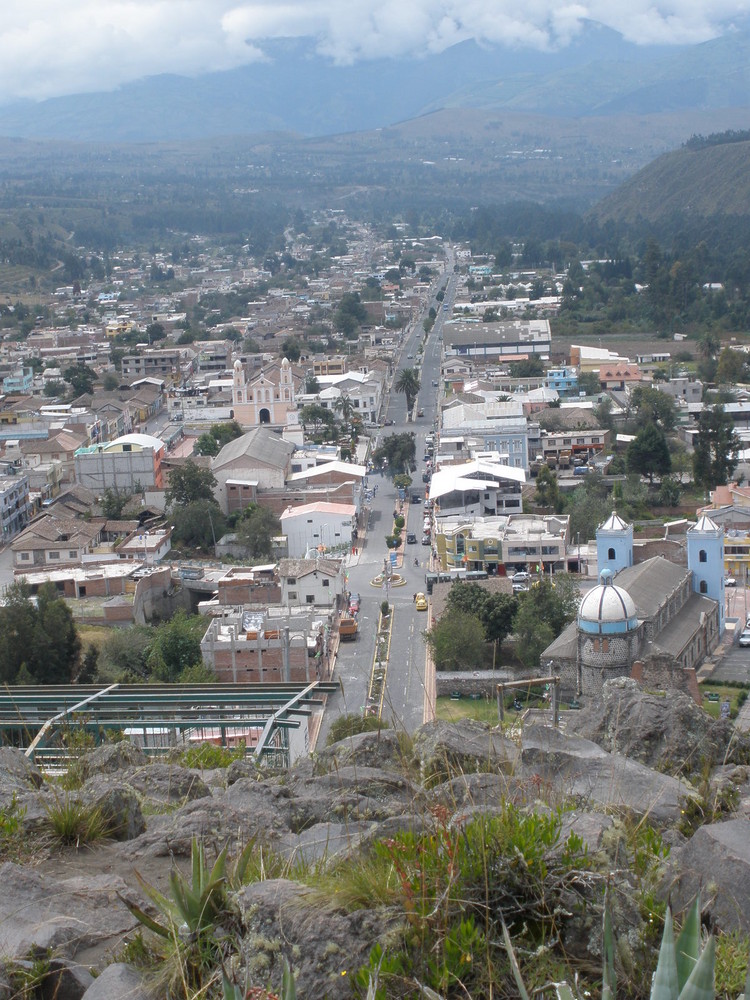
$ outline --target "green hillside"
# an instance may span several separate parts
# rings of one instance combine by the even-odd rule
[[[593,220],[603,224],[610,220],[630,226],[660,222],[670,218],[684,217],[686,221],[732,216],[736,221],[750,215],[750,133],[744,133],[740,142],[737,134],[690,142],[679,150],[664,154],[641,170],[598,204],[591,214]]]

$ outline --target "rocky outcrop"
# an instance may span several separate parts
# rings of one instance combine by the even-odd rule
[[[750,821],[743,818],[705,825],[698,829],[687,843],[674,851],[671,859],[669,876],[665,881],[665,893],[670,893],[676,907],[687,907],[700,890],[703,911],[709,916],[711,922],[725,931],[738,931],[745,935],[750,931]]]
[[[53,879],[34,870],[6,862],[0,868],[0,884],[3,888],[0,898],[0,955],[5,959],[22,959],[31,954],[49,949],[61,955],[71,957],[83,950],[97,946],[119,944],[124,934],[134,929],[137,923],[121,902],[119,896],[133,897],[126,882],[118,876],[93,876],[89,878]]]
[[[82,758],[75,773],[85,778],[80,788],[66,792],[46,782],[19,751],[0,751],[0,789],[16,795],[24,830],[31,838],[48,829],[48,806],[59,796],[101,808],[110,823],[111,839],[95,851],[95,866],[89,873],[85,854],[69,852],[54,873],[7,863],[0,870],[0,958],[22,960],[47,948],[73,967],[87,956],[102,969],[137,924],[120,897],[149,906],[132,870],[165,889],[171,865],[187,870],[193,838],[201,839],[211,859],[227,844],[233,857],[251,840],[273,861],[272,872],[289,874],[297,864],[312,864],[322,872],[368,860],[401,833],[439,837],[449,830],[467,830],[473,817],[487,815],[501,821],[510,805],[524,816],[562,808],[560,850],[570,834],[601,862],[600,874],[582,880],[586,914],[573,933],[571,920],[566,923],[566,947],[592,958],[600,932],[601,880],[615,868],[628,880],[629,832],[648,823],[673,845],[669,887],[680,903],[703,884],[712,920],[724,929],[750,929],[750,857],[747,819],[703,826],[686,844],[674,830],[687,814],[702,815],[707,787],[722,795],[724,804],[743,801],[749,769],[739,764],[717,766],[700,794],[690,782],[647,766],[646,759],[664,765],[671,753],[690,755],[711,746],[717,754],[733,746],[729,735],[709,721],[692,719],[693,710],[618,681],[606,685],[603,705],[584,714],[566,713],[569,733],[530,722],[516,741],[498,729],[474,721],[426,724],[410,740],[389,731],[356,735],[299,762],[287,773],[269,773],[244,760],[208,775],[173,762],[147,763],[140,751],[123,743],[103,747]],[[341,998],[352,996],[348,977],[366,963],[374,944],[397,934],[405,913],[367,900],[357,910],[300,884],[282,878],[248,884],[237,896],[239,966],[256,983],[278,983],[280,954],[293,957],[298,996]],[[87,999],[131,997],[149,1000],[149,982],[127,966],[113,965],[89,985],[61,967],[61,977]],[[575,897],[562,903],[575,910]]]
[[[530,726],[524,730],[521,759],[523,772],[527,778],[536,776],[564,792],[568,799],[578,803],[580,807],[597,810],[616,811],[642,818],[647,818],[654,824],[668,826],[679,822],[689,800],[697,798],[696,792],[684,781],[652,770],[636,761],[615,753],[608,753],[595,743],[578,737],[565,735],[550,727]]]
[[[739,763],[750,759],[750,746],[746,737],[738,733],[729,720],[714,720],[687,695],[679,691],[649,693],[643,690],[636,681],[628,678],[617,678],[604,684],[601,699],[593,699],[579,712],[566,714],[566,730],[596,743],[608,752],[622,754],[654,769],[672,774],[689,775],[700,772],[706,764]]]

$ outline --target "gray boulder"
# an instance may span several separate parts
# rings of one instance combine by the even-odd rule
[[[83,1000],[155,1000],[155,995],[139,972],[130,966],[122,963],[115,963],[106,967],[83,994]]]
[[[66,959],[52,956],[48,964],[48,970],[41,983],[40,991],[42,1000],[81,1000],[87,990],[95,981],[90,972],[83,966]]]
[[[6,862],[0,868],[0,884],[3,888],[0,898],[0,955],[9,959],[21,959],[32,953],[49,949],[64,957],[73,957],[82,949],[113,945],[120,941],[123,934],[133,929],[138,923],[118,898],[118,894],[131,897],[124,880],[115,876],[97,876],[59,880],[41,875],[37,871]]]
[[[297,995],[308,1000],[348,1000],[352,995],[351,976],[368,961],[370,951],[376,942],[387,937],[398,925],[393,916],[380,910],[359,909],[349,913],[328,902],[322,906],[318,893],[295,883],[279,879],[253,884],[242,890],[238,899],[244,927],[243,961],[250,985],[264,986],[270,981],[274,990],[280,988],[281,966],[278,942],[283,942],[281,952],[288,955],[295,976]]]
[[[524,729],[522,741],[522,774],[526,779],[544,782],[562,798],[573,799],[581,808],[614,810],[640,817],[648,817],[652,823],[664,826],[678,823],[688,801],[696,796],[695,791],[684,781],[652,770],[638,762],[617,754],[608,753],[596,744],[579,737],[566,735],[551,727],[531,726]]]
[[[119,742],[104,744],[80,757],[76,763],[76,768],[84,780],[90,776],[97,774],[110,774],[124,769],[147,764],[148,759],[144,752],[126,739]]]
[[[430,784],[439,783],[458,775],[475,772],[512,773],[518,761],[518,749],[515,743],[503,735],[501,730],[473,720],[467,719],[454,723],[447,723],[438,720],[424,725],[417,731],[414,741],[414,752],[420,762],[423,774]]]
[[[135,769],[128,769],[121,778],[149,802],[168,805],[181,804],[211,795],[211,791],[204,782],[198,772],[175,764],[157,762]]]
[[[746,737],[740,736],[730,720],[715,720],[700,708],[691,697],[679,691],[650,693],[641,689],[637,682],[629,678],[618,678],[604,683],[600,698],[594,699],[579,712],[566,713],[566,731],[593,741],[609,752],[622,754],[657,770],[686,775],[699,771],[705,761],[718,764],[742,759],[747,754],[748,742]]]
[[[22,750],[12,747],[0,747],[0,807],[6,806],[12,799],[13,795],[19,795],[40,787],[43,783],[43,777],[34,763],[26,757]]]
[[[145,831],[146,825],[138,798],[129,785],[108,778],[104,775],[98,775],[89,779],[77,794],[85,804],[98,808],[106,819],[109,835],[118,840],[133,840]]]
[[[318,775],[327,773],[342,766],[362,766],[370,768],[401,769],[406,773],[413,768],[414,761],[411,754],[405,752],[397,734],[392,728],[353,735],[322,749],[316,756],[314,763],[314,773]]]
[[[669,877],[664,890],[670,892],[676,909],[686,908],[696,895],[700,891],[703,909],[710,915],[712,923],[723,932],[739,931],[745,936],[750,930],[750,821],[744,818],[701,826],[688,842],[672,851],[670,856]]]

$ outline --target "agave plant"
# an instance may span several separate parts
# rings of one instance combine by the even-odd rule
[[[675,941],[671,907],[667,908],[661,945],[656,969],[652,978],[650,1000],[715,1000],[715,971],[716,951],[715,938],[711,934],[703,945],[701,941],[700,900],[697,896]],[[616,1000],[616,976],[614,960],[614,937],[612,928],[610,899],[606,893],[603,922],[603,955],[602,1000]],[[531,1000],[524,985],[508,931],[503,920],[504,942],[521,1000]],[[554,983],[557,1000],[581,1000],[566,982]],[[750,968],[749,964],[744,991],[736,1000],[750,1000]]]
[[[147,882],[136,871],[136,877],[146,895],[162,914],[163,921],[154,919],[136,904],[124,899],[123,901],[133,915],[151,931],[164,938],[173,939],[176,931],[181,937],[198,935],[213,925],[222,911],[225,899],[225,873],[227,848],[222,849],[210,871],[206,862],[204,845],[194,837],[191,846],[191,881],[189,882],[176,867],[172,868],[169,879],[172,898],[165,895]]]

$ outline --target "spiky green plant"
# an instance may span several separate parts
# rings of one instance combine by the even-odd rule
[[[657,966],[652,979],[650,1000],[714,1000],[716,947],[715,938],[711,934],[703,945],[701,941],[700,900],[697,896],[675,941],[671,908],[667,908]],[[608,892],[605,897],[603,924],[603,955],[602,1000],[616,1000],[616,978],[614,962],[614,938],[611,919],[611,906]],[[503,920],[503,934],[504,942],[521,1000],[529,1000],[529,995],[524,985],[509,933]],[[581,1000],[566,982],[553,983],[558,1000]],[[744,992],[736,1000],[750,999],[750,964],[747,971]]]

